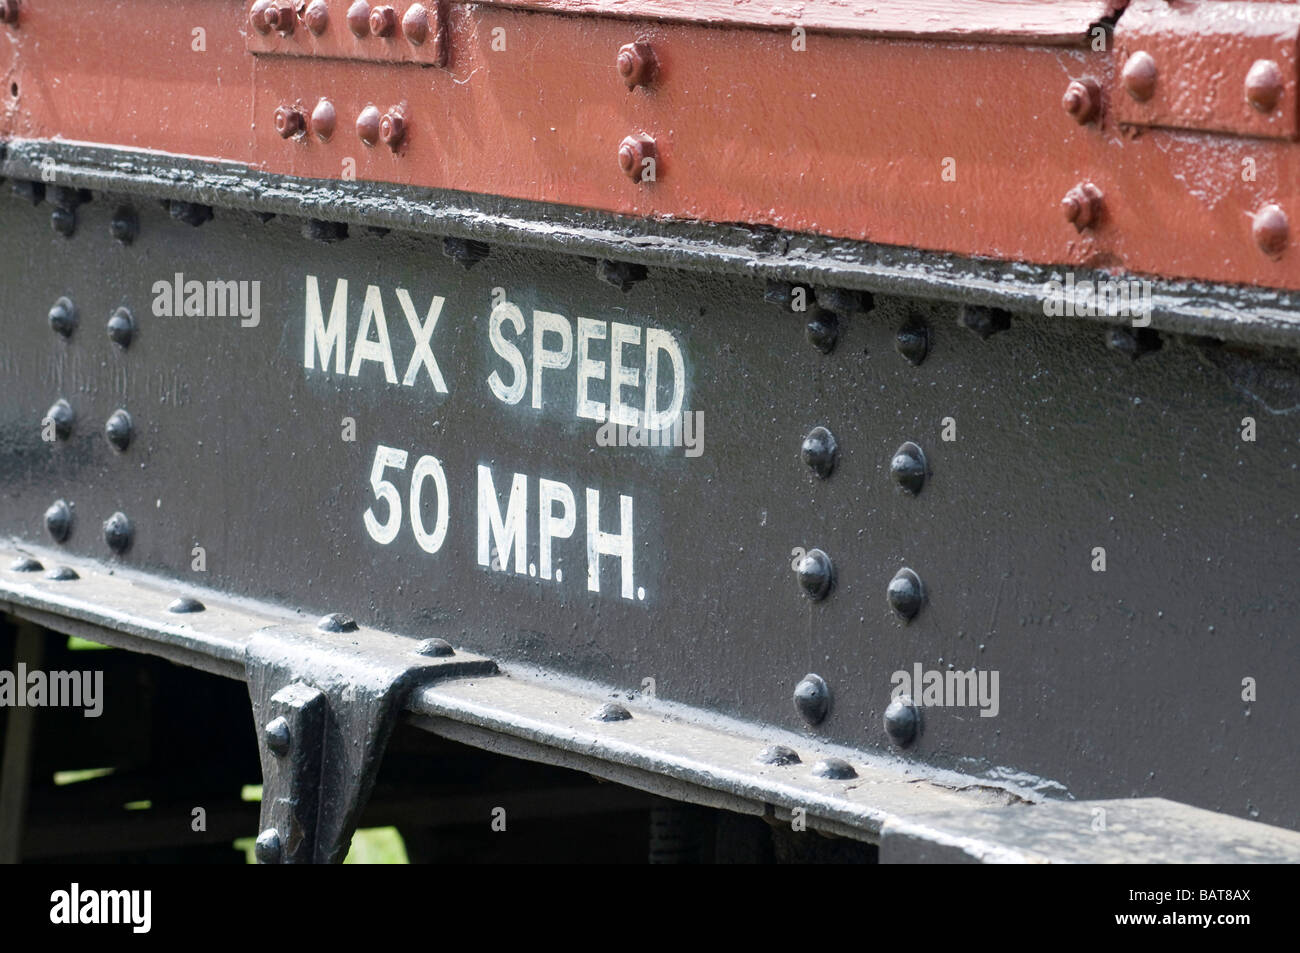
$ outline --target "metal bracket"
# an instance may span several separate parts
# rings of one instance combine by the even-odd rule
[[[496,675],[496,663],[484,657],[454,652],[449,644],[437,638],[422,642],[369,630],[360,631],[352,620],[329,615],[312,632],[284,625],[259,629],[246,646],[245,663],[263,770],[263,798],[255,853],[259,863],[338,863],[344,858],[361,811],[370,794],[389,737],[406,698],[415,689],[447,677]]]

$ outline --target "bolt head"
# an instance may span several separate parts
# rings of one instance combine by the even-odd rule
[[[1252,234],[1257,245],[1265,254],[1272,256],[1280,256],[1287,246],[1289,238],[1289,224],[1288,217],[1280,206],[1275,204],[1268,204],[1259,209],[1253,216]]]
[[[892,609],[904,620],[910,620],[915,617],[922,607],[924,599],[923,587],[919,576],[909,568],[903,568],[890,581],[887,591],[887,597]]]
[[[335,108],[329,100],[321,99],[314,108],[311,117],[311,129],[320,141],[324,142],[329,140],[332,136],[336,127],[337,115]]]
[[[1060,205],[1064,219],[1074,225],[1077,231],[1081,232],[1085,228],[1095,226],[1100,220],[1102,212],[1102,192],[1092,183],[1084,182],[1073,186],[1062,199]]]
[[[804,439],[801,448],[801,455],[804,463],[813,469],[823,479],[828,477],[834,469],[837,447],[837,443],[832,433],[825,427],[819,426],[813,428]]]
[[[17,24],[19,17],[19,11],[20,5],[19,0],[0,0],[0,21],[10,25]]]
[[[1127,93],[1136,101],[1143,102],[1150,100],[1156,91],[1158,72],[1155,59],[1146,51],[1137,51],[1130,56],[1123,67],[1122,76]]]
[[[371,29],[369,24],[371,9],[366,0],[357,0],[348,9],[346,17],[350,29],[357,37],[364,37],[369,35]]]
[[[369,27],[371,34],[377,37],[389,37],[396,31],[398,21],[395,9],[391,6],[383,5],[372,8],[369,17]]]
[[[361,141],[368,146],[373,146],[379,141],[381,117],[376,106],[367,106],[359,115],[356,121],[356,132]]]
[[[276,829],[267,829],[259,834],[255,841],[254,854],[258,864],[277,864],[281,863],[283,855],[281,839]]]
[[[1079,124],[1086,124],[1096,117],[1100,110],[1100,87],[1095,81],[1088,79],[1070,81],[1062,100],[1062,105],[1066,112]]]
[[[404,140],[407,133],[407,129],[404,114],[400,107],[393,107],[381,117],[379,127],[379,137],[392,151],[397,151]]]
[[[829,556],[818,548],[810,550],[796,562],[795,571],[801,589],[811,600],[818,601],[825,598],[833,585],[833,566]]]
[[[1245,82],[1245,97],[1252,107],[1263,113],[1271,112],[1278,104],[1284,91],[1284,80],[1278,64],[1271,60],[1257,60],[1248,72]]]
[[[265,725],[263,732],[263,738],[268,749],[278,756],[283,756],[288,753],[291,741],[289,725],[285,717],[281,716],[273,719]]]
[[[621,46],[616,58],[616,67],[619,74],[629,89],[649,85],[653,77],[657,64],[651,45],[645,41],[638,41]]]
[[[926,475],[926,463],[924,455],[919,445],[909,441],[901,445],[896,451],[890,463],[891,476],[903,489],[914,495],[919,494],[924,484]]]
[[[311,33],[318,36],[324,32],[328,25],[329,13],[328,8],[324,0],[313,0],[306,8],[302,16],[303,22]]]
[[[302,111],[292,105],[282,105],[277,108],[274,118],[275,128],[280,137],[286,139],[302,135],[305,130],[305,121]]]
[[[51,538],[60,543],[65,542],[69,536],[72,524],[72,513],[71,508],[65,500],[57,500],[44,512],[44,520],[45,526]]]
[[[618,152],[618,160],[621,170],[635,182],[641,182],[646,168],[646,159],[654,160],[657,155],[656,145],[651,137],[644,135],[626,137],[620,144]]]
[[[885,710],[883,721],[886,732],[893,742],[901,747],[906,747],[914,740],[920,727],[920,713],[909,695],[900,695],[892,700]]]
[[[257,0],[249,10],[249,23],[258,33],[265,34],[270,32],[271,26],[267,20],[266,15],[271,6],[271,0]]]
[[[401,25],[403,34],[410,43],[417,45],[424,43],[429,34],[429,14],[423,5],[418,3],[410,5],[403,17]]]
[[[284,35],[289,35],[293,33],[296,25],[297,19],[294,3],[289,0],[274,0],[266,10],[263,16],[266,23],[270,28]]]
[[[122,512],[115,512],[104,522],[103,527],[105,542],[114,553],[122,554],[130,547],[133,535],[133,528],[128,518]]]
[[[794,706],[803,719],[810,725],[816,725],[822,722],[828,714],[831,702],[829,688],[825,680],[818,675],[810,673],[797,683],[793,695]]]

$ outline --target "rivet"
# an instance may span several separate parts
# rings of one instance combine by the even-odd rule
[[[382,5],[372,8],[369,18],[369,27],[371,34],[377,37],[387,37],[393,34],[396,29],[398,22],[396,12],[392,6]]]
[[[885,711],[883,720],[885,729],[889,737],[899,746],[906,747],[915,739],[920,725],[920,713],[909,695],[900,695],[890,701]]]
[[[455,655],[454,650],[450,643],[440,638],[429,638],[421,641],[416,647],[415,652],[419,655],[429,657],[447,657]]]
[[[357,37],[364,37],[369,35],[370,31],[369,21],[370,17],[370,5],[364,0],[358,0],[349,7],[346,17],[350,29]]]
[[[1264,113],[1271,112],[1279,102],[1284,90],[1284,81],[1278,64],[1271,60],[1257,60],[1248,71],[1245,82],[1245,95],[1248,102],[1257,110]]]
[[[919,366],[928,354],[929,336],[928,327],[918,319],[911,319],[900,327],[896,335],[895,348],[912,366]]]
[[[263,735],[267,748],[275,754],[281,756],[285,755],[289,750],[291,741],[289,725],[287,721],[282,715],[273,719],[265,725]]]
[[[339,242],[346,239],[349,235],[347,223],[334,222],[315,219],[309,219],[302,225],[301,234],[305,239],[327,244]]]
[[[283,104],[276,109],[274,116],[274,127],[279,136],[284,139],[300,137],[306,132],[306,118],[302,110],[293,105]]]
[[[112,514],[103,524],[104,539],[109,548],[115,553],[122,554],[130,547],[133,536],[133,530],[130,520],[120,511]]]
[[[266,18],[266,14],[271,6],[271,0],[257,0],[250,9],[248,18],[251,26],[259,33],[264,34],[269,33],[271,28]]]
[[[420,45],[427,39],[429,32],[429,17],[428,12],[422,4],[415,3],[408,8],[402,19],[402,31],[407,40],[413,44]]]
[[[199,227],[213,218],[213,211],[211,206],[178,200],[173,200],[168,203],[169,213],[173,219],[194,227]]]
[[[1080,232],[1085,228],[1095,225],[1100,220],[1103,208],[1101,191],[1090,182],[1081,182],[1070,189],[1062,199],[1060,205],[1064,218]]]
[[[0,0],[0,21],[10,25],[16,25],[19,20],[19,16],[20,4],[19,0]]]
[[[358,136],[365,145],[372,146],[379,141],[381,116],[377,107],[371,105],[364,108],[356,120],[356,131]]]
[[[288,35],[293,34],[296,24],[296,14],[292,0],[274,0],[264,12],[263,17],[267,25],[281,34]]]
[[[646,266],[642,264],[602,259],[597,262],[597,278],[625,293],[631,289],[635,284],[645,279],[649,273]]]
[[[783,745],[772,745],[765,748],[757,755],[755,760],[759,763],[777,766],[786,766],[801,763],[800,757],[794,749]]]
[[[329,100],[322,98],[314,107],[311,117],[311,129],[320,141],[325,142],[331,138],[335,129],[337,117],[335,108]]]
[[[133,339],[134,329],[134,322],[130,311],[124,307],[119,307],[113,312],[107,324],[108,337],[116,344],[124,349],[128,347]]]
[[[828,714],[830,706],[830,690],[825,680],[818,675],[809,673],[797,683],[793,695],[794,706],[803,719],[810,725],[816,725],[822,722]]]
[[[261,864],[279,864],[282,859],[282,848],[281,839],[276,829],[268,829],[261,832],[256,839],[254,849],[255,859]]]
[[[832,353],[838,338],[839,328],[839,320],[835,312],[819,307],[814,307],[812,314],[805,328],[805,334],[808,341],[819,351],[824,354]]]
[[[806,595],[814,601],[824,599],[829,592],[833,582],[833,567],[830,557],[819,549],[813,548],[797,560],[795,571],[800,586]]]
[[[66,297],[59,297],[48,313],[48,320],[51,328],[63,337],[69,337],[75,329],[77,324],[77,315],[76,310],[71,300]]]
[[[51,227],[56,233],[69,238],[75,234],[77,221],[75,208],[64,206],[56,206],[51,211]]]
[[[1011,325],[1011,316],[1009,311],[1001,308],[977,305],[964,304],[959,308],[958,323],[985,340],[994,334],[1009,329]]]
[[[1155,94],[1158,74],[1156,63],[1153,57],[1145,51],[1137,51],[1129,57],[1122,70],[1123,81],[1130,96],[1136,101],[1145,102]]]
[[[621,704],[609,702],[602,705],[588,717],[592,720],[602,722],[616,722],[630,719],[632,716],[629,710]]]
[[[821,305],[838,314],[863,314],[870,313],[874,307],[874,297],[870,292],[853,289],[835,288],[819,288],[815,294],[816,301]]]
[[[467,271],[480,261],[486,258],[490,252],[490,245],[479,241],[449,236],[443,239],[443,254],[454,261]]]
[[[18,557],[10,566],[9,569],[14,572],[40,572],[44,567],[40,561],[28,556]]]
[[[927,463],[921,447],[914,442],[908,441],[900,445],[891,460],[890,467],[891,476],[903,489],[914,495],[919,494],[924,485],[927,469]]]
[[[54,581],[73,581],[80,578],[78,573],[70,567],[62,566],[58,566],[53,568],[45,574],[45,578]]]
[[[114,411],[106,421],[105,430],[106,439],[117,451],[125,451],[130,444],[132,433],[132,421],[128,412],[123,409],[119,409]]]
[[[815,777],[831,780],[846,780],[856,778],[858,773],[848,762],[840,758],[831,757],[820,760],[813,766],[812,773]]]
[[[1062,105],[1065,110],[1078,124],[1083,125],[1096,118],[1100,111],[1101,93],[1099,84],[1090,78],[1070,81],[1062,100]]]
[[[1158,332],[1150,328],[1120,328],[1111,328],[1107,333],[1106,345],[1109,349],[1124,355],[1133,360],[1160,349],[1163,345]]]
[[[56,439],[67,439],[71,434],[75,418],[75,414],[70,404],[64,399],[58,399],[49,409],[42,421],[43,426],[47,421],[53,423]]]
[[[322,0],[313,0],[307,6],[302,15],[303,22],[312,34],[319,36],[325,31],[328,25],[329,15],[327,4]]]
[[[406,137],[407,131],[407,126],[404,109],[400,106],[393,106],[381,117],[379,127],[379,137],[392,151],[396,152]]]
[[[653,167],[657,162],[657,147],[654,139],[646,134],[625,137],[620,144],[618,152],[618,163],[623,172],[635,182],[641,182],[646,171],[647,161]],[[658,176],[651,176],[652,181]]]
[[[331,613],[319,619],[316,626],[319,630],[334,633],[344,633],[357,631],[359,627],[355,620],[348,616],[341,613]]]
[[[1286,248],[1289,238],[1289,224],[1287,216],[1281,207],[1275,204],[1268,204],[1259,209],[1253,216],[1252,234],[1257,245],[1263,252],[1271,256],[1280,255]]]
[[[205,607],[203,603],[196,599],[189,597],[178,597],[171,602],[167,607],[168,612],[176,614],[188,614],[205,611]]]
[[[899,570],[889,583],[887,591],[887,598],[893,610],[904,620],[910,620],[916,616],[924,603],[924,593],[920,577],[908,567]]]
[[[837,443],[832,433],[822,425],[811,429],[804,439],[801,446],[801,456],[804,463],[813,469],[819,477],[826,479],[832,472],[835,465],[837,450]]]
[[[66,541],[70,534],[72,523],[72,513],[71,508],[67,502],[61,499],[51,504],[44,513],[44,521],[47,531],[55,541],[61,543]]]
[[[650,43],[645,41],[637,41],[621,47],[616,58],[616,69],[628,88],[632,89],[639,85],[647,87],[652,80],[658,64]]]
[[[116,209],[110,222],[110,235],[118,242],[125,245],[130,245],[138,235],[138,219],[134,210],[129,206],[121,206]]]

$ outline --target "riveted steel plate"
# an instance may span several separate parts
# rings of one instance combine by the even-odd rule
[[[525,663],[843,744],[1085,799],[1155,795],[1288,827],[1300,826],[1295,790],[1296,654],[1300,370],[1293,355],[1172,338],[1136,361],[1108,348],[1097,322],[1023,314],[985,340],[957,324],[957,306],[879,295],[870,314],[845,315],[829,355],[807,342],[806,317],[766,302],[760,281],[652,268],[625,292],[600,279],[593,260],[497,245],[465,270],[433,238],[361,229],[330,245],[304,241],[299,221],[220,209],[198,229],[138,200],[139,235],[127,246],[108,237],[118,200],[102,194],[79,208],[73,238],[51,231],[48,206],[1,198],[0,534],[50,546],[42,515],[57,498],[71,504],[67,552],[320,615],[343,611],[364,625],[420,638],[433,632],[504,663]],[[646,341],[657,342],[658,405],[703,415],[697,447],[601,446],[598,421],[578,415],[579,350],[586,348],[587,398],[610,408],[616,338],[626,408],[645,410]],[[899,672],[997,672],[997,696],[980,705],[922,705],[920,737],[906,750],[893,746],[881,723]],[[184,314],[189,281],[246,282],[245,304],[257,287],[257,315]],[[314,278],[324,333],[337,300],[348,330],[333,351],[304,367]],[[835,565],[830,594],[811,602],[791,571],[799,549],[822,549]],[[825,678],[832,699],[824,721],[807,727],[791,701],[795,685],[809,672]],[[917,496],[891,480],[890,459],[906,440],[922,448],[928,473]],[[824,425],[839,446],[832,475],[822,480],[800,458],[805,434]],[[920,611],[906,624],[890,606],[888,584],[905,566],[923,583]],[[42,415],[62,397],[76,413],[68,438],[43,441]],[[926,325],[929,351],[918,366],[897,353],[898,329]],[[130,518],[131,545],[119,556],[107,549],[101,524],[117,511]],[[117,408],[128,410],[135,430],[125,452],[109,446],[103,424]],[[61,295],[74,302],[78,322],[68,338],[52,330],[46,314]],[[131,308],[137,332],[124,350],[105,328],[117,307]],[[509,547],[509,496],[517,485],[523,549]],[[550,356],[534,406],[534,332]],[[528,381],[511,404],[518,372],[503,341],[516,347]],[[551,540],[550,579],[543,570],[542,528]],[[355,346],[367,310],[369,346]],[[412,479],[421,491],[412,522]]]

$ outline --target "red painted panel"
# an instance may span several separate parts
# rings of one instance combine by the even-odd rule
[[[1069,80],[1087,76],[1113,89],[1113,54],[1054,47],[865,39],[846,35],[810,35],[807,51],[793,50],[789,33],[540,14],[485,6],[452,5],[448,69],[305,57],[253,56],[244,50],[246,7],[229,2],[177,0],[163,19],[148,0],[97,4],[98,16],[37,16],[20,31],[17,75],[23,84],[14,134],[26,138],[66,138],[249,163],[273,172],[325,179],[356,177],[547,201],[631,214],[748,223],[980,256],[1299,288],[1300,150],[1297,143],[1155,129],[1123,132],[1104,103],[1100,124],[1077,125],[1060,104]],[[272,122],[278,105],[298,103],[308,110],[323,96],[334,102],[339,124],[332,140],[280,139]],[[353,127],[362,107],[404,104],[410,133],[397,152],[360,144]],[[613,65],[619,46],[639,37],[650,39],[659,65],[654,83],[629,92]],[[618,168],[618,144],[633,134],[650,134],[658,147],[657,181],[635,183]],[[1290,243],[1277,257],[1263,253],[1252,238],[1252,213],[1275,202],[1292,218]],[[1102,194],[1098,222],[1080,231],[1062,217],[1060,202],[1068,190],[1090,181]],[[206,52],[191,49],[192,29],[206,28]],[[73,9],[65,0],[44,0],[42,10]]]

